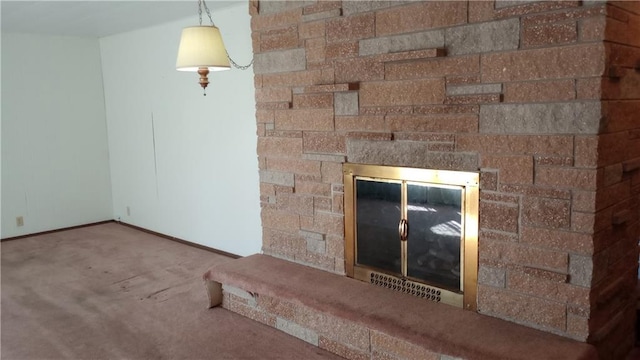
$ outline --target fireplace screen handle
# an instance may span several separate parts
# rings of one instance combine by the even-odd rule
[[[408,223],[406,219],[401,219],[399,223],[398,228],[399,236],[401,241],[406,241],[408,237]]]

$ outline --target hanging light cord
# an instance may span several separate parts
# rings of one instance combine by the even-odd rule
[[[212,26],[215,26],[214,22],[213,22],[210,11],[204,0],[198,0],[198,9],[199,21],[199,25],[202,26],[202,10],[203,6]],[[230,56],[227,50],[225,49],[227,57],[232,65],[236,68],[242,70],[247,70],[252,65],[254,61],[252,57],[250,64],[245,65],[240,65],[235,62]]]

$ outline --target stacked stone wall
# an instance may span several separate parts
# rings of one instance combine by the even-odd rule
[[[344,273],[344,224],[342,164],[346,162],[479,172],[481,177],[478,292],[478,312],[572,338],[599,344],[603,355],[620,343],[619,354],[631,348],[633,292],[638,256],[640,167],[639,82],[640,12],[637,2],[560,1],[556,2],[512,1],[251,1],[259,158],[264,253],[336,273]]]

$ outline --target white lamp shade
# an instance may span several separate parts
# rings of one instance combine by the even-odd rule
[[[219,29],[214,26],[197,26],[184,28],[182,32],[176,65],[176,69],[182,71],[196,71],[200,68],[207,68],[212,71],[230,70],[230,65],[226,50]]]

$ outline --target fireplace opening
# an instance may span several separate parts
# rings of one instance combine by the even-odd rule
[[[476,311],[478,208],[478,189],[479,177],[478,173],[353,164],[344,164],[345,204],[345,259],[347,276],[428,299]]]

